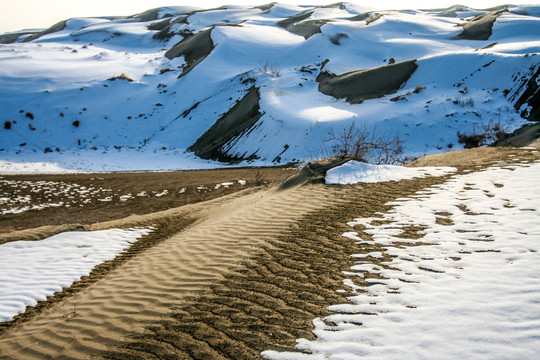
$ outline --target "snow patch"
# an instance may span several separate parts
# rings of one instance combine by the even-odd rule
[[[16,241],[0,245],[0,321],[10,321],[15,316],[24,312],[27,306],[35,306],[38,301],[45,301],[47,297],[68,287],[83,276],[87,276],[95,266],[112,259],[118,254],[125,250],[140,237],[152,232],[152,228],[137,228],[135,229],[113,229],[89,232],[69,232],[61,233],[40,241]]]
[[[392,181],[397,181],[405,179],[420,178],[430,176],[441,176],[453,173],[458,170],[453,167],[409,167],[390,165],[375,165],[352,160],[340,166],[334,168],[328,171],[326,177],[326,184],[331,185],[341,185],[361,183],[372,183]]]

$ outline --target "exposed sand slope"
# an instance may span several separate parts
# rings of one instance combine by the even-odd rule
[[[190,36],[188,36],[181,41],[166,52],[165,55],[169,60],[177,57],[184,56],[187,65],[180,76],[183,76],[193,69],[209,55],[215,46],[212,40],[211,35],[212,28],[211,28]]]
[[[534,75],[532,75],[528,81],[524,84],[525,90],[517,101],[514,106],[517,111],[521,111],[521,116],[531,121],[540,121],[540,66]]]
[[[463,26],[464,31],[458,36],[464,39],[473,40],[488,40],[492,33],[492,28],[494,23],[500,15],[507,11],[506,7],[505,9],[489,12],[478,16],[473,19],[467,23]]]
[[[198,157],[223,161],[244,160],[244,158],[249,158],[253,154],[245,154],[239,158],[235,158],[227,154],[228,148],[225,148],[227,144],[232,142],[236,138],[249,131],[255,125],[262,115],[259,107],[260,97],[259,88],[252,86],[245,96],[240,100],[226,113],[217,120],[188,150],[194,152]]]
[[[49,34],[57,32],[62,30],[66,27],[67,23],[67,19],[59,22],[47,29],[41,32],[35,34],[26,38],[23,42],[29,42],[38,39],[43,36]]]
[[[308,212],[322,208],[334,199],[332,189],[305,187],[287,191],[263,190],[254,192],[246,191],[211,202],[168,211],[154,216],[168,216],[185,212],[186,216],[200,218],[197,222],[186,230],[168,239],[127,262],[104,278],[74,296],[55,304],[26,323],[18,324],[6,330],[0,337],[0,357],[10,359],[55,357],[82,358],[105,349],[133,331],[139,331],[181,305],[215,282],[263,244],[274,238],[285,228]],[[96,226],[96,228],[123,225],[121,221]]]
[[[316,34],[321,33],[321,27],[330,21],[322,19],[323,20],[311,20],[305,21],[288,26],[287,30],[298,35],[303,36],[307,40],[312,36]]]
[[[357,104],[369,99],[377,98],[389,94],[396,92],[409,78],[417,68],[416,60],[409,60],[401,62],[371,69],[361,70],[339,75],[330,74],[326,72],[321,72],[316,79],[319,83],[319,91],[325,94],[339,99],[344,98],[349,102],[353,104]]]

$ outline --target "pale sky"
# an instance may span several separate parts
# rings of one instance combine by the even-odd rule
[[[130,15],[160,6],[192,6],[204,8],[209,8],[229,4],[242,5],[240,4],[257,5],[273,2],[273,0],[0,0],[0,33],[32,28],[46,28],[59,21],[73,17],[105,16],[120,15]],[[382,0],[373,1],[349,0],[348,3],[356,3],[380,9],[402,9],[447,7],[458,3],[480,9],[507,3],[511,1],[483,0]],[[340,0],[284,0],[279,2],[293,4],[331,4]]]

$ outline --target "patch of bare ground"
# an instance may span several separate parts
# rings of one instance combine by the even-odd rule
[[[328,204],[340,201],[334,194],[340,189],[328,189],[321,185],[317,187],[306,187],[280,191],[260,187],[246,190],[206,202],[189,205],[156,213],[96,224],[91,226],[119,227],[136,222],[142,224],[173,216],[196,220],[190,226],[141,252],[87,287],[48,306],[27,321],[19,321],[0,334],[0,358],[14,359],[70,358],[81,358],[104,351],[132,333],[139,333],[191,300],[197,299],[211,285],[217,283],[249,257],[258,253],[264,244],[268,244],[290,225],[298,222],[306,213],[322,209]]]
[[[55,175],[34,175],[0,176],[0,197],[13,199],[12,206],[0,203],[0,244],[12,240],[38,240],[56,233],[71,230],[85,230],[86,227],[74,226],[70,224],[88,225],[135,215],[147,214],[213,199],[258,185],[270,185],[281,182],[299,171],[293,168],[273,168],[251,169],[235,169],[167,172],[114,173]],[[12,208],[22,208],[29,205],[43,208],[39,210],[29,210],[16,213],[1,213]],[[31,203],[15,201],[26,197],[31,197]],[[245,186],[237,181],[246,180]],[[29,231],[19,232],[26,229],[34,229]]]
[[[495,162],[500,164],[507,163],[531,162],[539,159],[538,152],[540,148],[540,140],[537,140],[526,147],[519,148],[511,147],[482,147],[465,150],[459,150],[443,153],[425,156],[413,161],[407,165],[412,166],[454,166],[461,170],[473,171],[493,165]]]

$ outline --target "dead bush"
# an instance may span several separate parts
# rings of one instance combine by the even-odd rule
[[[135,81],[124,73],[120,74],[122,75],[112,77],[108,79],[109,81],[124,80],[131,82]]]
[[[378,164],[382,163],[387,164],[402,163],[403,144],[404,142],[397,133],[395,134],[378,133],[375,128],[373,130],[369,130],[365,122],[360,124],[352,122],[350,126],[345,128],[339,132],[333,130],[329,132],[329,137],[326,141],[332,143],[333,156],[348,157],[357,160],[367,162],[367,161]]]

